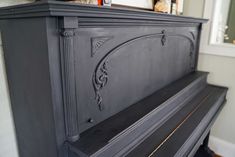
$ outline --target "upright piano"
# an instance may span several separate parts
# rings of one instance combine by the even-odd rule
[[[202,25],[208,20],[197,18],[171,15],[131,9],[125,9],[84,5],[56,1],[40,2],[0,8],[0,25],[7,76],[20,157],[156,157],[193,157],[207,136],[211,127],[226,101],[227,88],[213,85],[207,83],[208,72],[197,71],[200,36]]]

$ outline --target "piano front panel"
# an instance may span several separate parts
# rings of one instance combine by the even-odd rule
[[[197,32],[197,26],[179,27],[163,26],[117,26],[103,27],[99,26],[95,27],[82,26],[75,31],[76,35],[74,41],[76,82],[77,90],[79,128],[81,132],[93,126],[124,109],[143,98],[151,94],[155,91],[178,79],[195,70],[195,64]]]

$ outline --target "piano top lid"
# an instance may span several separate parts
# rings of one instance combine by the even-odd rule
[[[82,17],[87,18],[85,17],[111,18],[115,18],[133,20],[133,19],[147,21],[147,20],[156,21],[170,21],[174,22],[197,23],[204,23],[208,21],[207,19],[189,17],[158,13],[151,11],[132,9],[122,8],[110,7],[90,5],[79,4],[67,2],[53,1],[46,1],[48,2],[41,1],[36,2],[4,7],[0,8],[0,19],[17,18],[31,17],[54,16],[75,16]]]

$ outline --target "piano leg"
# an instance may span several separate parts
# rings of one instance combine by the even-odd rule
[[[204,140],[203,143],[199,148],[194,157],[215,157],[215,154],[208,146],[209,141],[210,131]]]
[[[202,145],[203,147],[208,148],[209,139],[210,133],[210,131],[205,138]]]

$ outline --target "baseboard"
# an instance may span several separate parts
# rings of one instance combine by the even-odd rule
[[[216,137],[212,136],[210,136],[209,142],[209,146],[215,153],[224,157],[235,157],[235,144],[228,142]]]

